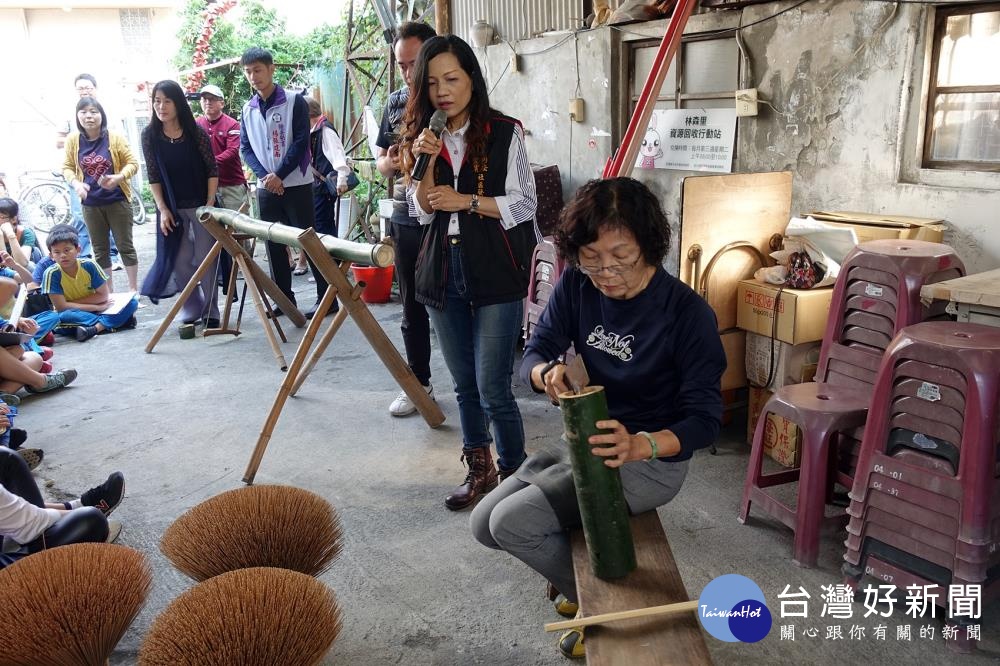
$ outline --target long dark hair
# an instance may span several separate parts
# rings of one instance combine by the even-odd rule
[[[101,135],[107,131],[107,116],[103,107],[96,98],[87,96],[79,99],[76,106],[76,125],[81,135],[87,136],[85,130],[79,120],[78,112],[88,106],[92,106],[100,112],[102,118],[100,127]]]
[[[433,36],[423,43],[414,67],[411,90],[404,118],[403,144],[407,149],[416,137],[428,124],[435,109],[429,97],[429,62],[435,57],[443,53],[452,53],[472,82],[472,93],[468,108],[470,125],[465,137],[470,155],[486,155],[486,127],[492,112],[489,102],[488,89],[479,64],[471,47],[456,35]]]
[[[151,93],[151,105],[158,91],[160,92],[174,103],[177,113],[178,121],[186,137],[194,140],[199,130],[192,111],[181,86],[173,80],[162,80],[155,84]],[[153,109],[149,126],[154,135],[162,132],[164,126]]]
[[[561,255],[573,265],[578,265],[579,248],[597,241],[601,229],[626,229],[634,236],[647,264],[654,266],[661,265],[670,246],[671,233],[667,218],[657,197],[640,181],[625,177],[591,180],[581,187],[561,212],[559,224],[555,234],[555,242]]]

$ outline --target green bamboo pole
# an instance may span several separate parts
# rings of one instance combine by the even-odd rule
[[[200,221],[212,219],[239,232],[249,234],[259,239],[268,240],[301,249],[298,237],[302,230],[291,226],[258,220],[232,210],[206,206],[202,206],[195,211]],[[373,245],[348,241],[328,234],[320,234],[319,238],[329,253],[339,260],[347,260],[356,264],[380,267],[386,267],[394,263],[394,249],[389,245],[379,243]]]
[[[619,470],[605,466],[604,459],[592,453],[593,445],[589,444],[589,437],[604,432],[596,427],[596,421],[609,419],[604,387],[590,386],[582,390],[580,394],[564,393],[558,396],[564,422],[564,433],[568,444],[574,482],[592,570],[597,577],[604,579],[621,578],[636,568],[634,548]]]

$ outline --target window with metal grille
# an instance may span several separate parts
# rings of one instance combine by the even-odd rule
[[[739,53],[735,38],[719,39],[700,39],[696,37],[686,37],[671,64],[659,93],[655,107],[665,109],[700,108],[733,108],[735,104],[735,92],[738,87]],[[630,111],[635,107],[658,50],[659,40],[633,43],[631,53]]]
[[[151,11],[147,8],[129,8],[125,9],[119,9],[120,25],[124,46],[128,52],[141,55],[148,55],[151,51]]]
[[[985,171],[1000,171],[1000,50],[1000,2],[944,7],[936,10],[922,162],[925,168]]]

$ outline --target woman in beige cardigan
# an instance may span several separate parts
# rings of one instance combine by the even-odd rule
[[[138,261],[132,238],[132,214],[129,202],[131,194],[130,178],[138,171],[138,162],[132,154],[124,136],[107,130],[107,117],[100,103],[92,97],[82,97],[76,105],[76,123],[79,131],[67,137],[63,176],[79,196],[83,206],[83,216],[91,238],[96,262],[107,274],[112,290],[109,232],[113,235],[126,271],[130,290],[137,291]]]

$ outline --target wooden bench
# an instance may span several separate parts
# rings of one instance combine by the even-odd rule
[[[592,572],[582,530],[575,530],[572,536],[573,556],[579,604],[584,616],[656,606],[689,600],[656,510],[631,517],[630,523],[636,552],[637,568],[624,578],[608,581],[597,578]],[[673,664],[712,664],[699,621],[693,612],[677,615],[620,621],[598,626],[587,627],[585,637],[587,664],[591,666],[607,665],[642,666]]]

